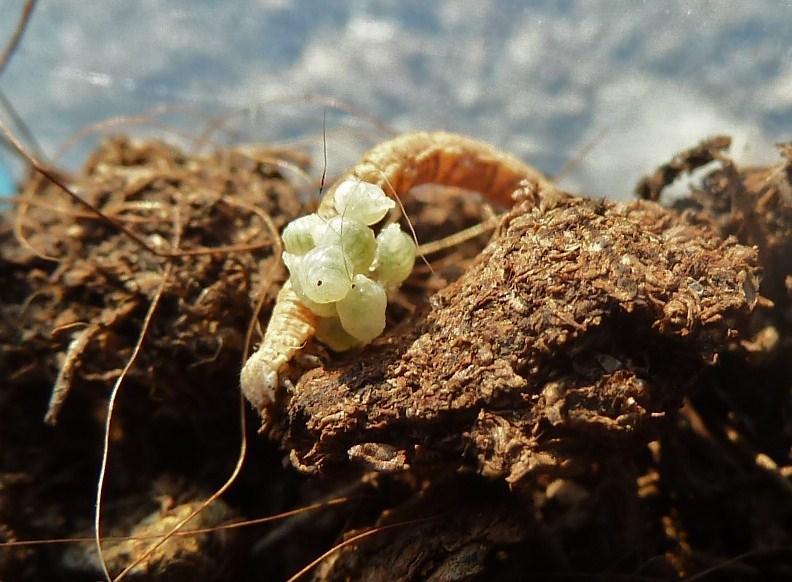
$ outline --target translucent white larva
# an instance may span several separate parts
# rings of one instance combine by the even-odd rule
[[[395,202],[386,196],[381,188],[373,184],[353,179],[347,179],[339,184],[335,189],[334,200],[335,210],[339,215],[359,221],[366,225],[372,225],[382,220],[389,210],[395,207]]]
[[[304,288],[306,287],[305,270],[303,266],[304,256],[296,255],[290,253],[284,252],[282,258],[291,275],[290,282],[294,293],[303,304],[319,317],[336,317],[337,315],[334,302],[319,303],[310,299],[305,293]]]
[[[347,258],[354,273],[362,273],[366,272],[374,259],[377,245],[372,229],[356,219],[340,216],[329,220],[322,231],[315,237],[316,245],[339,246]]]
[[[352,268],[340,245],[316,247],[300,257],[298,277],[300,281],[298,295],[300,290],[309,299],[317,303],[326,303],[338,301],[346,296],[350,292],[352,281]]]
[[[415,262],[416,246],[412,238],[400,228],[398,224],[391,224],[384,228],[375,239],[377,243],[375,260],[371,268],[373,277],[386,287],[396,286],[404,281],[411,273]]]
[[[338,316],[332,317],[319,317],[316,322],[315,335],[316,339],[324,344],[334,351],[339,352],[345,351],[359,344],[358,340],[347,332],[342,325]],[[335,308],[335,304],[332,304]]]
[[[310,214],[305,216],[295,219],[286,226],[282,233],[282,240],[286,251],[296,255],[303,255],[312,249],[316,246],[315,235],[321,232],[325,225],[325,221],[316,214]]]
[[[387,296],[382,285],[363,275],[358,274],[354,277],[352,289],[343,299],[337,302],[336,307],[341,325],[346,332],[363,344],[370,342],[384,331],[386,320],[385,315],[387,304]]]

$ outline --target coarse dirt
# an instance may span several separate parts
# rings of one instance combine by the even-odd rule
[[[188,526],[207,528],[343,497],[349,501],[274,523],[174,538],[130,574],[138,580],[284,580],[333,546],[379,525],[387,528],[343,546],[306,575],[318,580],[680,579],[712,570],[713,579],[792,579],[792,146],[779,146],[780,159],[758,168],[740,168],[726,155],[729,139],[719,136],[678,155],[639,184],[634,202],[609,202],[542,190],[526,183],[493,235],[481,236],[430,257],[432,269],[421,263],[389,306],[387,333],[365,349],[338,356],[311,342],[264,433],[248,408],[246,463],[232,488]],[[193,154],[167,143],[120,136],[103,141],[78,174],[61,176],[74,191],[112,219],[103,221],[34,173],[0,219],[0,541],[91,537],[108,394],[133,356],[115,403],[103,504],[103,536],[141,536],[165,533],[222,484],[236,465],[240,438],[239,376],[247,329],[263,297],[257,320],[264,326],[274,297],[287,274],[277,259],[276,231],[315,206],[274,157],[307,167],[305,156],[255,145]],[[0,580],[96,580],[102,576],[92,541],[0,547]],[[470,192],[426,186],[404,203],[419,241],[435,240],[491,218],[495,211]],[[117,574],[150,545],[142,540],[107,540],[104,546],[110,572]],[[672,181],[706,164],[708,172],[684,197],[661,206],[663,189]],[[119,229],[120,224],[140,238],[149,249]]]

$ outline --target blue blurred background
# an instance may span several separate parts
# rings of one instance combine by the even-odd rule
[[[243,107],[255,108],[236,122],[234,139],[268,141],[305,137],[314,154],[321,148],[322,106],[305,99],[305,94],[341,99],[398,130],[445,129],[479,136],[513,152],[553,175],[601,133],[605,136],[566,176],[564,185],[596,196],[627,197],[637,179],[676,152],[718,132],[734,135],[733,154],[742,162],[775,160],[772,143],[792,137],[792,3],[772,0],[639,2],[634,0],[521,2],[502,0],[407,1],[247,0],[220,3],[207,0],[157,0],[85,2],[40,0],[23,43],[0,81],[0,87],[48,155],[80,128],[110,116],[138,114],[159,103],[190,105],[199,115],[166,116],[166,121],[196,131],[206,119]],[[331,110],[328,114],[329,170],[336,173],[384,135],[363,119]],[[24,0],[0,0],[0,42],[6,44]],[[91,145],[88,141],[65,156],[64,164],[77,166]],[[14,158],[0,148],[0,157],[11,172],[19,171]]]

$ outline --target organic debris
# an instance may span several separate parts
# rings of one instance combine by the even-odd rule
[[[33,174],[25,184],[13,211],[6,213],[0,227],[0,373],[4,379],[0,393],[0,518],[6,539],[63,537],[89,533],[109,388],[117,381],[141,333],[145,333],[140,354],[124,380],[119,413],[114,419],[110,436],[108,507],[131,506],[122,499],[144,499],[162,472],[206,480],[206,490],[215,487],[229,474],[239,447],[238,369],[257,294],[284,277],[272,244],[279,228],[303,210],[296,188],[283,179],[267,148],[219,150],[211,154],[190,156],[165,143],[120,137],[106,140],[88,160],[82,175],[63,177],[81,197],[160,251],[154,255],[113,225],[73,202],[56,186]],[[24,549],[3,551],[8,573],[31,571],[34,578],[53,577],[59,562]],[[149,328],[144,330],[143,315],[164,281],[162,296]],[[177,497],[187,502],[192,496],[186,490]]]
[[[504,479],[513,486],[528,486],[538,472],[556,477],[574,475],[601,461],[602,449],[626,450],[639,448],[657,437],[666,417],[677,409],[692,380],[726,348],[758,298],[754,251],[704,229],[686,225],[660,206],[649,202],[616,203],[547,195],[528,189],[502,224],[500,233],[460,279],[438,293],[416,319],[360,354],[334,359],[332,366],[307,372],[294,388],[282,426],[277,428],[297,467],[314,473],[351,460],[390,471],[429,466],[434,473],[439,462],[454,471],[472,460],[472,467],[485,476]]]
[[[689,196],[664,209],[654,202],[597,202],[525,186],[484,252],[486,235],[431,257],[433,269],[420,265],[389,307],[389,332],[364,350],[338,356],[310,343],[291,392],[269,427],[279,446],[249,430],[245,467],[224,500],[199,519],[212,526],[338,498],[345,503],[268,527],[171,539],[130,573],[144,579],[184,580],[211,575],[265,580],[286,579],[336,544],[343,544],[313,571],[314,580],[522,579],[535,575],[669,579],[715,568],[723,577],[790,577],[792,477],[792,316],[792,176],[789,146],[780,148],[785,161],[765,168],[741,169],[724,154],[725,142],[714,140],[676,158],[653,180],[651,199],[676,177],[704,163],[719,164]],[[106,536],[164,532],[224,481],[239,456],[238,376],[248,327],[261,293],[266,293],[259,321],[264,322],[285,272],[276,259],[275,230],[310,209],[266,148],[230,148],[193,156],[167,144],[120,137],[104,142],[78,176],[62,176],[78,194],[145,241],[151,250],[75,203],[40,177],[31,177],[0,225],[0,531],[3,541],[90,536],[107,396],[143,332],[142,349],[123,382],[111,430],[102,534]],[[0,578],[14,580],[101,578],[97,557],[78,560],[89,544],[0,547]],[[493,210],[467,192],[430,187],[404,203],[421,243],[493,218]],[[114,575],[138,557],[150,541],[104,541],[105,557]],[[147,330],[142,319],[161,286],[162,295]],[[282,462],[286,455],[307,477]]]

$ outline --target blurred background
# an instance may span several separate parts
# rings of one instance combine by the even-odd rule
[[[209,0],[155,0],[86,2],[39,0],[23,41],[0,79],[0,89],[47,157],[80,128],[109,117],[140,114],[161,103],[185,106],[159,118],[189,131],[199,131],[208,120],[239,112],[224,140],[278,142],[297,139],[314,153],[321,152],[324,103],[338,99],[398,131],[444,129],[478,136],[514,153],[553,176],[595,142],[564,178],[563,185],[592,196],[629,197],[637,180],[676,153],[715,133],[734,135],[732,153],[740,162],[775,162],[774,143],[792,138],[792,2],[775,0],[642,2],[463,0],[436,1],[241,0],[220,3]],[[329,108],[327,112],[328,169],[336,173],[386,135],[364,116]],[[12,35],[24,0],[0,0],[0,43],[4,46]],[[0,191],[18,176],[19,165],[8,151],[0,148]],[[78,167],[92,143],[82,142],[61,160],[66,166]],[[12,117],[7,106],[0,113],[7,122]],[[156,127],[149,134],[165,134]]]

